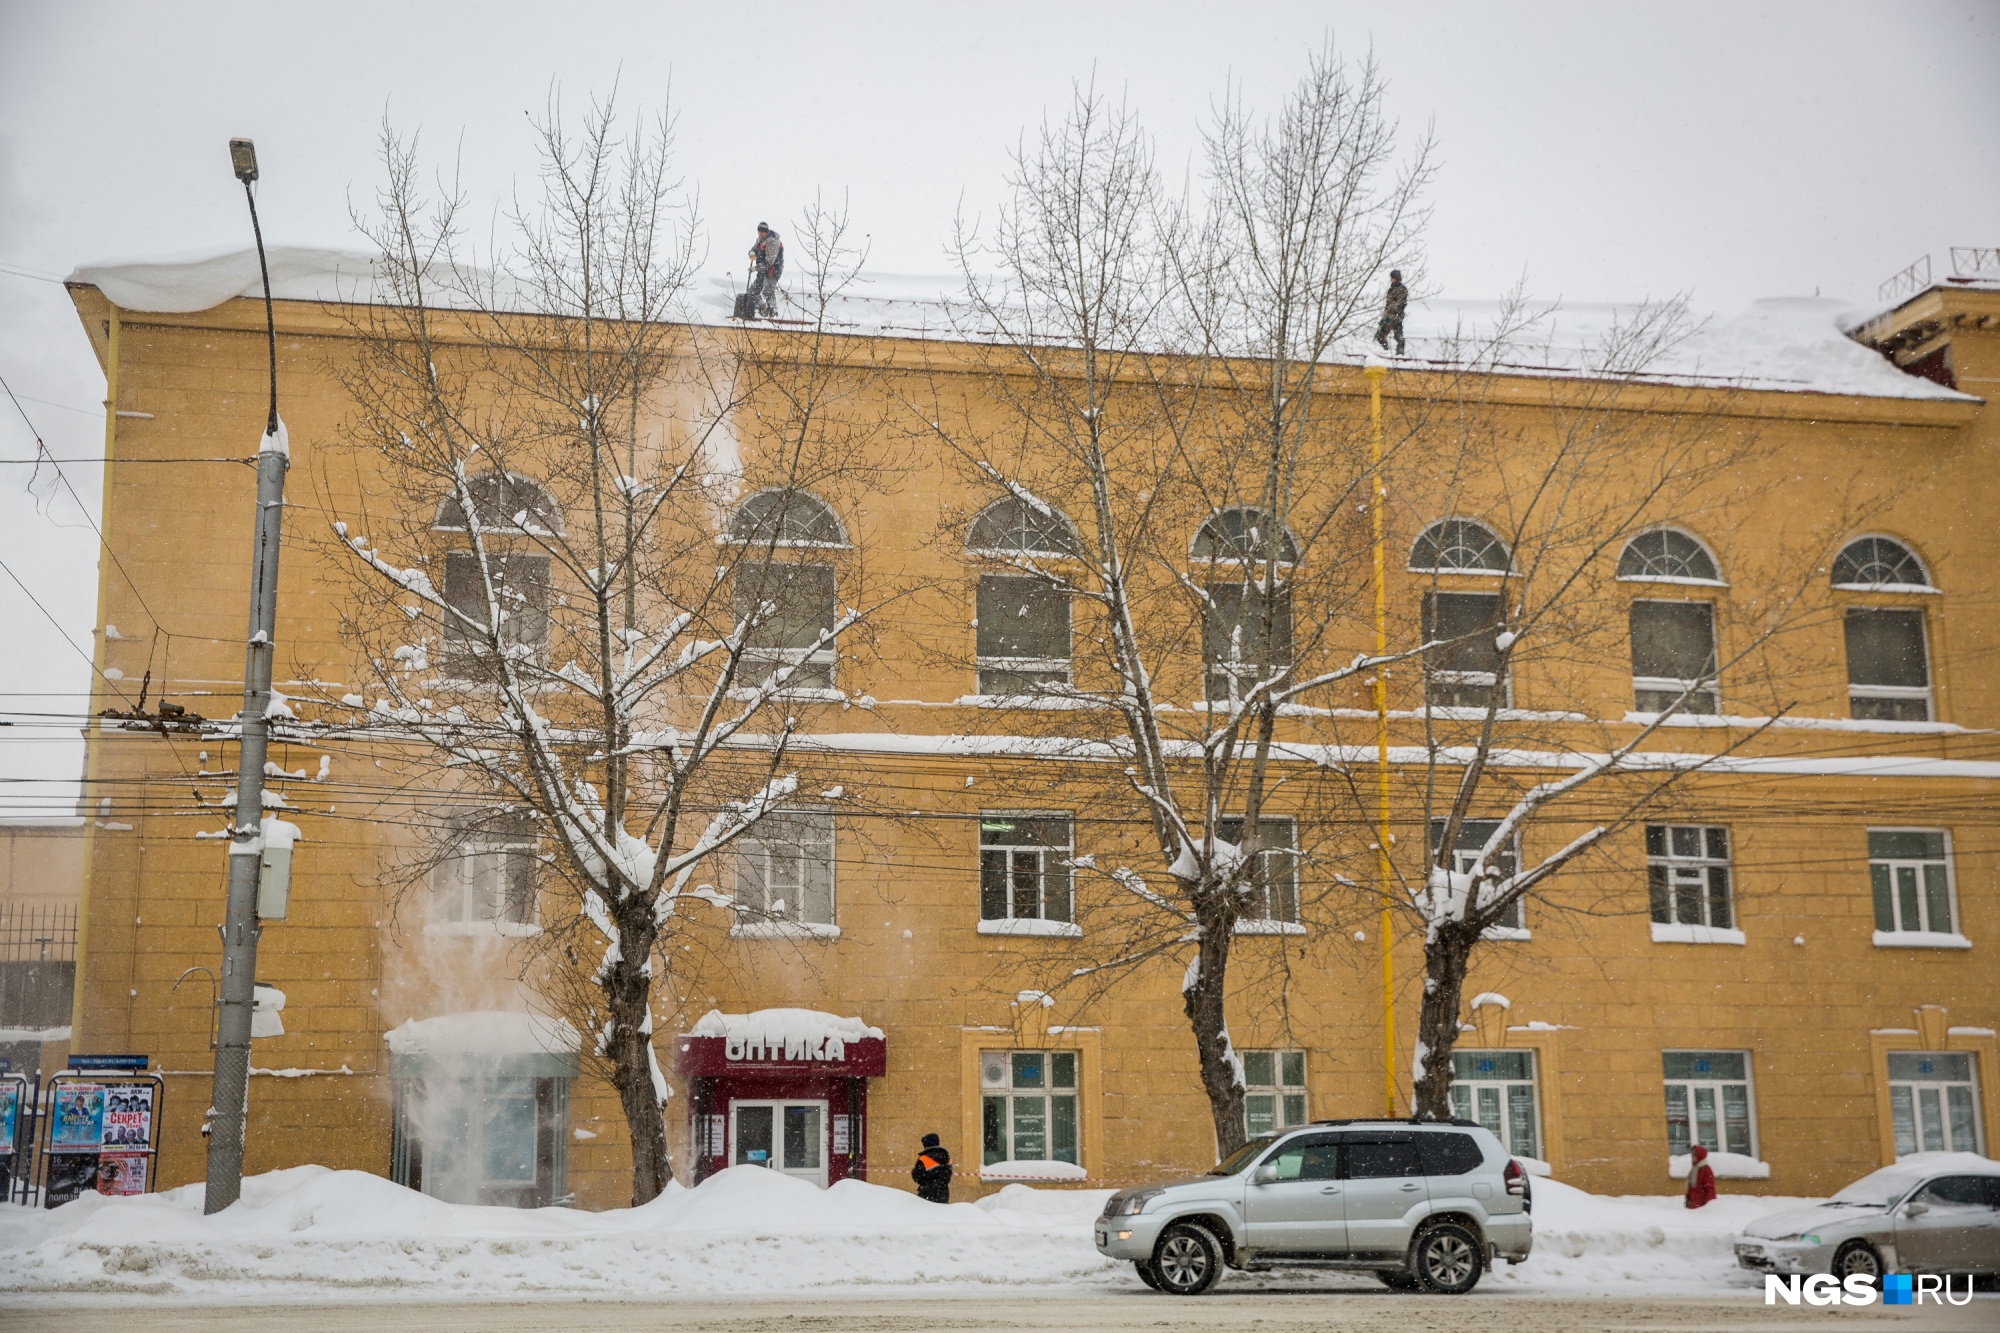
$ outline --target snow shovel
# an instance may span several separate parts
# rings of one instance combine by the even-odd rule
[[[754,299],[754,281],[755,269],[754,264],[746,281],[750,286],[735,295],[734,302],[733,319],[747,321],[755,318]]]

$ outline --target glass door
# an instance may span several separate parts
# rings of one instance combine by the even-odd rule
[[[827,1105],[825,1101],[770,1101],[733,1101],[730,1110],[730,1161],[732,1165],[759,1165],[805,1179],[825,1188],[828,1182]]]

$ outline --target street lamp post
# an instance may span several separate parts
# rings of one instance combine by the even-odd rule
[[[235,809],[228,858],[229,868],[217,1021],[204,1212],[213,1214],[239,1199],[241,1188],[258,937],[257,896],[264,851],[263,782],[267,753],[276,624],[276,598],[285,478],[289,462],[286,433],[278,415],[274,320],[269,276],[252,187],[259,175],[253,142],[247,139],[230,140],[232,168],[246,191],[263,280],[270,374],[267,422],[258,457],[258,488],[251,572],[251,591]]]

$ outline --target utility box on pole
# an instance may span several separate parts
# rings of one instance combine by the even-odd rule
[[[293,846],[302,835],[298,826],[279,818],[267,816],[262,823],[263,851],[261,855],[256,910],[260,921],[284,920],[287,915]]]

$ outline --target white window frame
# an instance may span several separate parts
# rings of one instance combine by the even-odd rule
[[[1672,920],[1662,922],[1655,915],[1651,920],[1651,938],[1656,942],[1665,942],[1742,945],[1745,941],[1736,910],[1736,879],[1733,863],[1734,841],[1726,824],[1646,824],[1647,842],[1653,829],[1662,829],[1665,852],[1655,854],[1648,845],[1646,857],[1650,912],[1658,909],[1652,901],[1654,870],[1664,871],[1667,910]],[[1730,919],[1729,925],[1714,924],[1712,870],[1723,870],[1727,885],[1726,898]],[[1680,889],[1689,886],[1698,886],[1702,920],[1680,921]],[[1699,855],[1690,856],[1673,851],[1674,831],[1693,828],[1698,834]],[[1720,829],[1729,853],[1719,858],[1708,853],[1709,832]]]
[[[832,811],[809,807],[783,810],[767,814],[729,846],[735,917],[730,934],[739,938],[805,937],[838,938],[837,824]],[[780,897],[786,908],[782,914],[770,912],[772,873],[782,859],[796,861],[796,895],[803,900],[807,874],[805,865],[812,848],[773,848],[759,831],[774,832],[773,822],[785,823],[808,819],[825,831],[823,841],[827,920],[807,920],[802,916],[803,902],[794,902],[790,896]],[[756,886],[745,877],[748,858],[763,859],[763,903],[752,902]]]
[[[1249,1137],[1291,1129],[1311,1122],[1309,1090],[1306,1073],[1306,1051],[1287,1049],[1247,1050],[1238,1053],[1244,1068],[1245,1100],[1245,1133]],[[1251,1100],[1268,1101],[1268,1123],[1259,1128]],[[1259,1078],[1259,1072],[1268,1072],[1269,1078]]]
[[[1888,1084],[1891,1108],[1891,1129],[1898,1160],[1915,1152],[1946,1150],[1969,1151],[1982,1155],[1986,1154],[1979,1091],[1977,1059],[1971,1052],[1896,1051],[1887,1053]],[[1944,1078],[1897,1078],[1892,1069],[1897,1058],[1934,1059],[1942,1056],[1964,1060],[1968,1078],[1963,1080]],[[1964,1088],[1969,1099],[1973,1143],[1969,1146],[1951,1146],[1950,1090]],[[1945,1144],[1927,1147],[1924,1141],[1924,1093],[1932,1094]],[[1903,1124],[1908,1119],[1910,1149],[1906,1152]]]
[[[999,1160],[1065,1162],[1081,1166],[1084,1152],[1082,1114],[1082,1053],[1074,1050],[981,1050],[979,1058],[981,1105],[981,1167]],[[1025,1158],[1014,1156],[1020,1140],[1016,1119],[1019,1102],[1039,1099],[1042,1103],[1043,1156]],[[1055,1155],[1057,1101],[1068,1101],[1074,1134],[1073,1155],[1065,1157]],[[1000,1103],[1002,1138],[1007,1150],[1001,1158],[988,1157],[985,1136],[994,1102]],[[1040,1057],[1043,1072],[1040,1087],[1016,1085],[1016,1057]],[[1055,1085],[1059,1061],[1067,1061],[1071,1081],[1066,1088]]]
[[[777,549],[834,550],[851,549],[851,542],[847,528],[834,507],[818,496],[801,487],[776,485],[760,488],[736,504],[724,526],[724,532],[716,539],[718,544]],[[834,541],[823,541],[736,535],[736,521],[747,506],[767,495],[781,495],[788,492],[810,501],[819,507],[832,522],[836,537]]]
[[[1710,545],[1688,530],[1673,524],[1663,524],[1648,528],[1634,535],[1621,550],[1614,577],[1618,581],[1632,583],[1644,583],[1717,588],[1727,586],[1727,580],[1721,577],[1721,564]],[[1625,556],[1630,553],[1633,546],[1644,538],[1664,533],[1684,537],[1701,550],[1717,573],[1717,577],[1707,578],[1690,575],[1678,575],[1647,573],[1630,574],[1622,572]],[[1642,554],[1638,558],[1643,561],[1649,558]]]
[[[1858,543],[1870,540],[1889,543],[1900,549],[1914,562],[1925,581],[1917,584],[1891,583],[1829,582],[1832,589],[1840,591],[1856,591],[1937,594],[1939,590],[1927,563],[1912,543],[1892,534],[1876,532],[1856,534],[1840,545],[1834,559],[1834,564]]]
[[[1482,937],[1490,940],[1523,941],[1531,938],[1531,931],[1525,926],[1525,896],[1516,898],[1509,908],[1511,918],[1486,929]],[[1453,848],[1452,867],[1455,873],[1469,874],[1478,857],[1480,848]],[[1517,828],[1504,855],[1512,856],[1514,868],[1504,871],[1508,875],[1516,874],[1521,863],[1520,832]],[[1431,852],[1433,860],[1447,820],[1444,816],[1431,819]],[[1497,826],[1502,821],[1491,818],[1469,818],[1461,824],[1461,835],[1470,824]]]
[[[1666,704],[1690,691],[1694,692],[1679,709],[1681,716],[1715,716],[1724,712],[1718,673],[1701,679],[1633,676],[1634,710],[1641,713],[1657,714],[1665,711]],[[1672,606],[1683,605],[1703,605],[1709,610],[1710,656],[1719,662],[1716,606],[1713,602],[1691,599],[1635,598],[1631,606],[1643,604]],[[1657,707],[1648,707],[1642,696],[1647,693],[1664,694],[1672,697]],[[1662,579],[1647,579],[1654,582],[1667,581]]]
[[[1847,688],[1850,717],[1855,717],[1856,702],[1915,700],[1924,703],[1924,718],[1902,720],[1911,723],[1934,722],[1938,720],[1935,696],[1935,674],[1930,643],[1929,617],[1924,608],[1900,605],[1877,605],[1865,602],[1853,602],[1842,609],[1843,657],[1849,676]],[[1870,612],[1895,612],[1915,616],[1926,682],[1922,687],[1853,682],[1852,667],[1845,639],[1847,616],[1855,611]],[[1865,721],[1879,721],[1883,719],[1855,719]]]
[[[1067,811],[982,811],[980,815],[979,867],[980,911],[978,933],[992,935],[1081,936],[1082,930],[1075,922],[1074,876],[1071,872],[1075,843],[1074,815]],[[988,844],[985,837],[987,820],[1024,820],[1028,819],[1060,819],[1069,831],[1064,845],[1058,848],[1029,843]],[[1038,914],[1033,917],[1016,916],[1012,883],[1016,857],[1031,855],[1036,858],[1037,898]],[[986,865],[989,854],[1005,855],[1007,863],[1007,886],[1003,894],[1005,915],[997,917],[987,916],[985,900]],[[1051,866],[1061,868],[1066,915],[1059,917],[1048,914]]]
[[[1433,668],[1430,664],[1430,654],[1427,650],[1421,665],[1426,710],[1432,712],[1451,711],[1484,714],[1489,706],[1502,710],[1513,708],[1512,672],[1469,671]],[[1434,703],[1431,697],[1433,683],[1447,687],[1472,686],[1497,693],[1498,698],[1486,704]],[[1498,598],[1503,595],[1479,590],[1434,586],[1424,590],[1432,596],[1433,616],[1436,615],[1436,599],[1442,597],[1467,596]],[[1441,573],[1477,575],[1483,571],[1450,570]],[[1495,636],[1504,631],[1503,619],[1492,626]],[[1498,578],[1507,577],[1503,571],[1493,571],[1488,576]],[[1502,600],[1499,609],[1504,616],[1505,604]]]
[[[1286,838],[1281,846],[1264,846],[1256,853],[1263,862],[1263,910],[1259,915],[1243,917],[1237,921],[1234,934],[1304,934],[1302,894],[1299,871],[1301,856],[1298,840],[1298,821],[1295,816],[1265,813],[1259,816],[1259,824],[1281,824]],[[1248,826],[1242,815],[1218,817],[1215,837],[1240,845]],[[1269,910],[1274,890],[1283,897],[1286,890],[1273,885],[1271,865],[1279,864],[1288,883],[1289,903],[1293,915],[1272,915]],[[1237,838],[1229,839],[1225,828],[1230,825],[1236,826]]]
[[[1740,1049],[1694,1050],[1676,1048],[1662,1051],[1663,1089],[1663,1108],[1669,1116],[1669,1155],[1674,1156],[1671,1134],[1672,1089],[1679,1087],[1684,1091],[1690,1145],[1701,1142],[1698,1093],[1705,1090],[1710,1094],[1718,1140],[1718,1145],[1703,1144],[1711,1152],[1740,1150],[1728,1146],[1725,1088],[1739,1084],[1743,1087],[1748,1141],[1747,1156],[1754,1160],[1762,1160],[1758,1150],[1758,1118],[1752,1052]],[[1743,1079],[1705,1076],[1699,1073],[1689,1077],[1669,1077],[1664,1074],[1665,1056],[1712,1056],[1717,1054],[1741,1056],[1743,1068]]]
[[[1453,1051],[1454,1073],[1449,1093],[1455,1117],[1477,1122],[1496,1135],[1504,1149],[1513,1155],[1545,1160],[1538,1081],[1539,1067],[1533,1049],[1466,1049]],[[1475,1059],[1497,1055],[1526,1057],[1528,1073],[1526,1079],[1460,1074],[1455,1070],[1459,1056]],[[1525,1086],[1527,1090],[1527,1138],[1531,1146],[1526,1152],[1517,1146],[1516,1100],[1512,1090]],[[1494,1115],[1490,1121],[1483,1113],[1481,1090],[1492,1090]]]
[[[1867,834],[1921,833],[1941,835],[1943,842],[1942,858],[1876,857],[1871,850],[1868,858],[1871,900],[1875,892],[1875,871],[1878,866],[1888,871],[1892,929],[1882,930],[1878,912],[1872,940],[1877,947],[1925,947],[1970,948],[1970,942],[1960,932],[1961,917],[1957,900],[1952,837],[1948,829],[1912,826],[1869,826]],[[1951,917],[1946,929],[1939,930],[1934,922],[1928,921],[1929,897],[1922,882],[1924,868],[1941,865],[1944,873],[1946,908]],[[1912,871],[1917,877],[1919,923],[1915,929],[1902,919],[1899,871]]]
[[[1073,680],[1074,608],[1070,606],[1065,628],[1068,650],[1062,658],[1039,658],[996,656],[975,654],[975,687],[979,697],[992,698],[1035,697],[1032,693],[1025,696],[988,689],[988,671],[1043,675],[1053,678],[1036,683],[1048,686],[1069,686]],[[975,620],[980,620],[978,599],[979,585],[989,578],[1009,578],[1048,587],[1048,581],[1024,574],[985,574],[974,587]],[[1068,603],[1068,593],[1063,596]]]
[[[538,836],[533,832],[511,833],[498,827],[451,832],[450,855],[440,858],[430,869],[430,918],[425,927],[426,934],[528,936],[540,933],[533,868],[540,851]],[[501,915],[516,898],[507,880],[513,858],[525,859],[526,885],[518,900],[519,918]],[[450,817],[455,825],[477,819],[476,813],[466,812]],[[497,909],[491,916],[475,909],[489,903]]]
[[[1482,578],[1506,578],[1515,571],[1512,549],[1500,533],[1482,520],[1449,514],[1426,525],[1413,540],[1405,565],[1409,572],[1439,575],[1457,575]],[[1417,564],[1417,549],[1425,537],[1449,523],[1468,525],[1482,530],[1490,537],[1504,557],[1504,564],[1502,568],[1423,565]],[[1443,548],[1434,540],[1432,545],[1442,552]]]
[[[788,648],[744,646],[740,654],[741,664],[755,666],[755,681],[745,682],[739,673],[737,686],[729,692],[737,699],[753,695],[763,684],[787,668],[796,665],[825,667],[824,681],[811,678],[813,673],[801,672],[774,694],[779,698],[809,698],[838,692],[838,638],[818,648]],[[821,561],[743,561],[731,571],[731,580],[742,577],[744,569],[753,564],[762,564],[765,568],[824,569],[831,574],[835,591],[826,628],[839,624],[838,572],[829,564]],[[813,545],[809,543],[790,543],[794,546]]]

